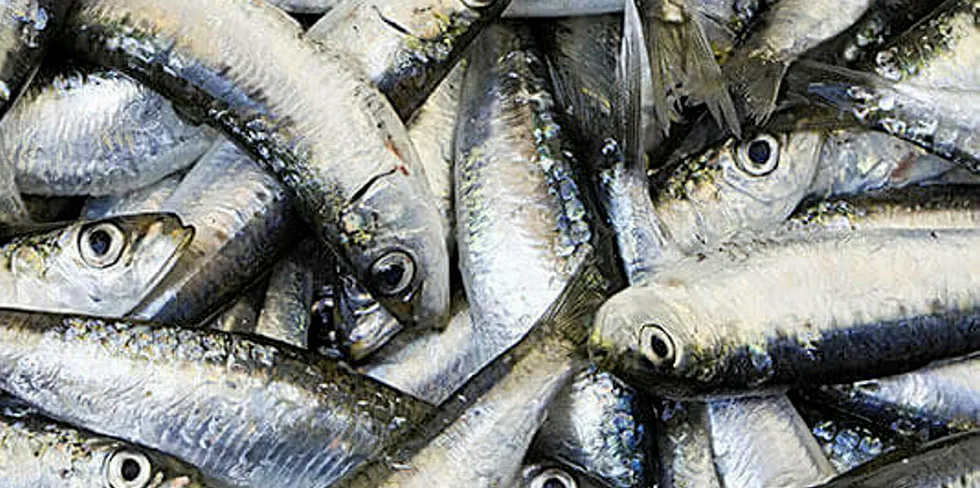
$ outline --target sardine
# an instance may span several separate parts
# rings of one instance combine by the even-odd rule
[[[90,221],[79,221],[63,224],[53,224],[49,229],[13,236],[0,245],[0,307],[117,317],[125,315],[169,273],[191,240],[195,230],[184,225],[177,216],[170,214],[145,214]]]
[[[429,415],[432,408],[371,380],[354,374],[346,367],[284,344],[203,329],[184,329],[79,317],[5,311],[0,321],[0,387],[55,418],[97,432],[159,450],[198,466],[204,475],[230,486],[284,486],[307,488],[327,486],[401,437]]]
[[[374,298],[347,270],[340,270],[337,274],[337,280],[334,285],[335,296],[333,314],[336,347],[346,358],[353,362],[361,362],[390,341],[397,334],[403,330],[402,325],[385,309]],[[452,327],[452,318],[448,327]]]
[[[187,114],[218,128],[277,176],[318,238],[336,251],[374,295],[403,323],[442,328],[449,315],[449,261],[437,210],[413,148],[399,118],[384,97],[360,73],[362,69],[344,55],[304,40],[299,25],[280,10],[262,2],[153,0],[80,0],[66,27],[66,46],[79,57],[120,69],[172,100]]]
[[[980,346],[980,328],[976,312],[980,294],[980,257],[974,251],[980,232],[973,230],[915,230],[875,231],[728,246],[720,252],[687,259],[660,273],[655,282],[625,290],[606,303],[599,314],[590,345],[594,361],[636,386],[682,398],[722,392],[733,393],[788,384],[854,381],[909,371],[926,363],[971,352]],[[900,275],[894,274],[895,265],[903,269]]]
[[[276,265],[270,275],[264,301],[254,332],[260,335],[284,342],[301,349],[308,349],[313,295],[313,273],[311,267],[315,264],[310,261],[310,247],[316,244],[311,241],[304,241]]]
[[[570,466],[611,487],[647,486],[653,482],[655,461],[649,455],[654,436],[652,420],[654,413],[645,400],[634,390],[609,374],[591,368],[579,374],[549,405],[547,418],[541,427],[531,448],[533,452],[547,453],[549,457],[566,466]]]
[[[805,397],[872,421],[903,436],[919,440],[935,439],[953,433],[980,429],[980,380],[977,376],[980,371],[980,358],[973,357],[934,364],[914,372],[882,378],[872,379],[851,384],[826,385],[802,392]]]
[[[47,419],[35,410],[21,403],[4,399],[0,409],[0,484],[6,488],[70,487],[149,488],[202,488],[215,485],[205,482],[197,469],[172,457],[121,441],[84,431]]]
[[[782,0],[762,15],[763,28],[752,33],[725,65],[724,70],[734,93],[735,103],[741,115],[750,118],[756,123],[765,122],[776,108],[776,99],[788,66],[807,51],[842,32],[858,20],[871,4],[871,0]]]
[[[352,0],[340,4],[317,22],[306,34],[309,38],[343,52],[351,59],[359,62],[364,73],[389,100],[402,120],[408,120],[461,58],[469,45],[489,24],[496,20],[509,4],[511,0],[405,0],[397,2],[378,0]]]
[[[31,86],[0,123],[0,149],[7,164],[15,166],[18,186],[23,193],[51,196],[123,194],[149,185],[191,165],[213,143],[214,131],[204,126],[196,126],[181,119],[167,100],[124,74],[110,70],[89,72],[77,71],[58,74]]]
[[[530,455],[534,457],[534,461],[526,460],[521,472],[521,480],[511,488],[604,488],[602,485],[577,472],[567,469],[559,463],[535,452],[535,454]]]
[[[721,488],[721,482],[715,469],[710,430],[710,419],[708,415],[707,406],[704,402],[679,402],[666,400],[661,407],[657,437],[657,451],[659,455],[658,474],[658,486],[665,488]]]
[[[827,62],[855,67],[863,65],[876,56],[879,49],[892,41],[899,35],[906,31],[937,7],[935,0],[873,0],[869,8],[862,17],[849,28],[823,45],[805,54],[806,58],[823,60]]]
[[[202,158],[163,204],[161,209],[177,213],[184,221],[198,229],[195,237],[172,271],[130,315],[135,318],[196,326],[214,313],[270,267],[298,226],[287,192],[277,180],[231,143],[220,139]]]
[[[850,487],[887,488],[902,486],[912,486],[921,488],[972,487],[980,486],[980,466],[977,462],[980,457],[980,434],[975,432],[951,437],[924,446],[916,452],[904,453],[895,452],[842,475],[836,479],[822,486],[828,488]]]
[[[145,187],[122,195],[117,195],[88,198],[81,210],[81,217],[87,219],[96,219],[114,216],[153,212],[159,211],[167,199],[178,187],[184,176],[184,173],[177,173]]]
[[[915,445],[900,436],[877,427],[857,417],[828,408],[809,401],[793,401],[801,415],[805,419],[822,450],[838,472],[843,473],[875,459],[881,455],[899,448],[905,449]]]
[[[256,334],[256,327],[259,315],[262,309],[263,301],[267,287],[265,280],[261,280],[245,291],[226,309],[221,312],[212,320],[208,323],[207,327],[215,330],[245,334]]]

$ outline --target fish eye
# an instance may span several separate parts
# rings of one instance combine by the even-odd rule
[[[736,160],[739,167],[741,169],[750,175],[759,177],[767,175],[773,171],[778,167],[780,147],[778,141],[772,136],[768,134],[761,134],[751,140],[742,142],[738,147]]]
[[[543,471],[534,477],[530,484],[530,488],[577,488],[577,483],[571,476],[562,470],[552,468]]]
[[[479,9],[487,7],[495,3],[497,0],[463,0],[463,3],[469,7],[475,9]]]
[[[117,451],[109,458],[106,469],[110,488],[145,488],[151,480],[151,462],[145,454],[126,449]]]
[[[672,363],[675,355],[675,346],[673,341],[669,334],[660,325],[654,324],[643,325],[640,335],[640,347],[642,352],[655,366],[659,366]]]
[[[80,235],[78,244],[80,254],[85,263],[96,268],[104,268],[115,264],[122,254],[125,244],[125,237],[123,232],[117,225],[110,223],[97,223],[84,228]]]
[[[415,273],[415,264],[411,256],[402,251],[391,251],[374,262],[371,267],[371,278],[377,290],[382,294],[388,296],[399,294],[406,290],[413,280]]]

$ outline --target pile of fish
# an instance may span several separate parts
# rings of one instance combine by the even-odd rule
[[[978,0],[0,0],[0,483],[0,487],[496,487],[507,488],[980,486],[980,19]]]

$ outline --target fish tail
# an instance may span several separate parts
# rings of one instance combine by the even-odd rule
[[[686,0],[664,0],[659,2],[650,2],[645,17],[648,21],[646,28],[647,42],[654,92],[654,105],[657,124],[664,132],[668,131],[671,121],[679,119],[679,99],[685,95],[692,101],[704,103],[719,125],[740,136],[741,132],[736,110],[728,90],[728,86],[704,32],[702,25],[706,21],[696,9],[689,6]]]

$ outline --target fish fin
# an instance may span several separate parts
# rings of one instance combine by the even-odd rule
[[[579,265],[566,287],[541,318],[537,326],[545,337],[561,336],[575,345],[585,345],[590,334],[594,316],[601,304],[617,289],[622,287],[621,277],[616,271],[620,267],[614,260],[612,243],[598,243],[591,254]]]
[[[615,110],[619,124],[618,130],[620,139],[623,143],[624,156],[631,170],[645,170],[645,165],[640,164],[644,161],[645,136],[643,129],[642,88],[643,81],[642,68],[650,64],[643,36],[642,23],[636,3],[639,0],[625,0],[623,33],[619,59],[617,65]],[[649,134],[652,138],[662,134]]]
[[[738,111],[745,119],[751,119],[755,124],[760,125],[764,124],[775,110],[777,99],[782,82],[788,68],[784,62],[763,59],[752,53],[740,52],[726,66],[726,74],[734,96]]]
[[[664,133],[668,132],[671,123],[679,118],[680,98],[685,95],[693,101],[704,103],[718,123],[740,137],[741,129],[735,106],[729,93],[727,84],[704,32],[702,22],[706,21],[698,10],[689,6],[687,0],[661,0],[645,3],[642,18],[647,21],[645,31],[653,85],[654,109],[657,125]]]

